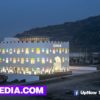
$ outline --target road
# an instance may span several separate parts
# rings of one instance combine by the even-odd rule
[[[71,71],[71,70],[73,75],[84,74],[84,73],[90,73],[96,71],[97,70],[96,66],[92,66],[92,65],[91,66],[79,66],[78,68],[77,66],[70,66],[69,68],[70,68]],[[92,66],[92,67],[91,66]]]

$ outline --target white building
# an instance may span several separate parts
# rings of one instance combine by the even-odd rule
[[[32,37],[30,38],[5,38],[0,44],[0,73],[9,73],[26,74],[41,74],[59,72],[63,71],[67,71],[67,70],[69,66],[69,42],[59,42],[49,41],[49,38],[45,37]]]

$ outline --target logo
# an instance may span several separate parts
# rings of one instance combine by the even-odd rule
[[[61,44],[53,44],[53,47],[62,47]]]
[[[78,96],[79,95],[79,91],[77,90],[74,91],[74,96]]]

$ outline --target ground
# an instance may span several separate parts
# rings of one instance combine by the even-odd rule
[[[93,73],[83,75],[68,77],[64,77],[57,80],[49,83],[50,82],[44,82],[44,85],[48,86],[47,87],[47,96],[45,97],[31,97],[33,96],[29,97],[0,97],[0,100],[100,100],[100,96],[74,96],[73,94],[73,90],[97,90],[95,91],[100,90],[100,72],[95,72]]]

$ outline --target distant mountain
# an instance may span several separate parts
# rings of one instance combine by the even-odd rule
[[[19,38],[25,36],[48,36],[52,39],[50,40],[65,41],[69,41],[70,43],[70,50],[75,52],[78,51],[78,52],[85,51],[100,51],[100,16],[96,16],[94,17],[90,17],[86,19],[78,21],[72,22],[67,22],[63,24],[57,25],[53,25],[45,27],[32,29],[24,32],[22,33],[16,34],[18,35],[14,36]]]

